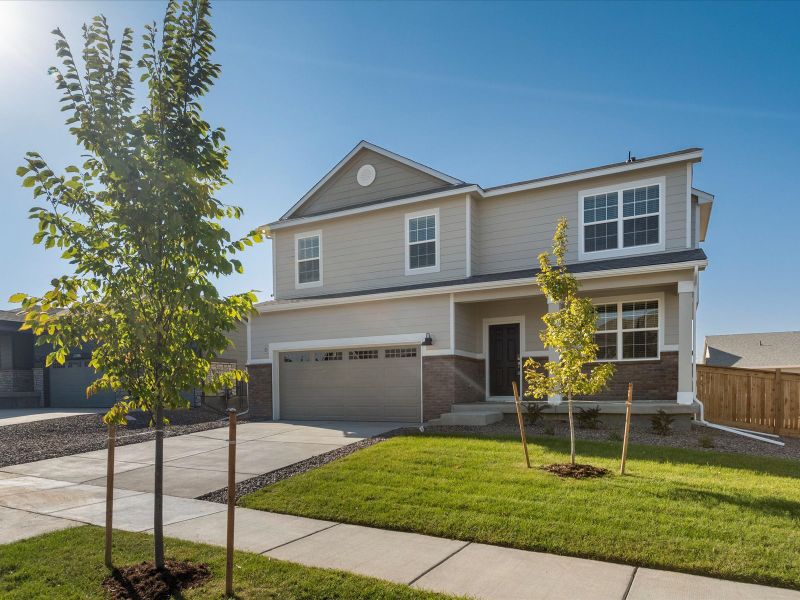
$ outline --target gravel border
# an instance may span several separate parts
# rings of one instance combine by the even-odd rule
[[[668,436],[656,435],[647,425],[631,424],[630,443],[689,449],[699,451],[731,453],[796,460],[800,460],[800,438],[790,437],[779,438],[786,444],[782,447],[692,423],[690,431],[674,431]],[[485,426],[435,426],[425,427],[425,433],[487,437],[509,436],[519,438],[519,428],[515,417],[511,416],[500,422]],[[539,423],[534,426],[526,425],[526,436],[569,438],[569,431],[567,422],[553,420]],[[581,429],[576,427],[576,439],[581,440],[616,441],[620,442],[624,427],[620,424],[616,426],[601,426],[596,429]],[[701,441],[709,441],[713,442],[713,447],[708,448],[701,445]],[[551,432],[546,429],[553,426]]]
[[[370,437],[312,457],[285,467],[244,480],[235,485],[236,503],[245,495],[256,491],[285,479],[304,473],[349,455],[357,451],[371,446],[396,436],[407,434],[416,430],[405,428],[400,428]],[[220,503],[228,503],[228,489],[225,487],[197,497],[196,499]]]
[[[0,427],[0,468],[13,465],[72,455],[107,448],[107,427],[102,421],[102,414],[85,414],[4,426]],[[201,407],[188,410],[165,411],[171,424],[165,429],[165,437],[172,437],[227,426],[227,420],[218,413]],[[148,431],[148,418],[142,413],[136,413],[127,426],[118,429],[117,446],[121,446],[153,440],[156,433],[152,430]]]

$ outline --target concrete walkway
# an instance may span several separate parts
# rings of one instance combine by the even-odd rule
[[[236,512],[236,548],[310,566],[338,569],[440,592],[490,600],[553,600],[558,599],[585,600],[800,600],[800,592],[609,563],[520,550],[238,508]],[[87,523],[103,526],[105,521],[104,489],[100,484],[101,456],[78,456],[0,469],[0,544]],[[165,534],[170,537],[220,546],[225,544],[226,506],[172,494],[164,497]],[[329,445],[348,443],[375,425],[360,425],[337,430],[335,425],[273,423],[273,429],[241,426],[240,439],[238,457],[244,459],[242,449],[253,443],[276,444],[276,436],[284,436],[284,443],[326,446],[319,439],[331,437]],[[209,478],[208,486],[220,487],[213,476],[218,461],[198,458],[219,451],[214,441],[224,441],[224,429],[164,440],[194,439],[169,445],[168,462],[191,458],[193,466],[174,467],[193,471],[195,479]],[[114,527],[128,531],[147,532],[152,528],[153,493],[129,487],[115,489]],[[132,450],[125,461],[117,462],[117,471],[123,475],[148,468],[146,453]],[[293,455],[289,451],[274,460],[281,465]]]

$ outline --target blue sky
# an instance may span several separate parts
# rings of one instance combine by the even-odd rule
[[[237,233],[277,218],[362,138],[470,182],[488,186],[624,160],[629,149],[640,156],[696,146],[705,148],[704,161],[695,168],[695,185],[717,195],[706,248],[711,265],[702,279],[699,336],[714,333],[800,329],[798,251],[800,195],[794,178],[800,165],[800,4],[665,3],[316,3],[216,2],[213,19],[218,37],[216,59],[223,64],[223,75],[205,103],[207,120],[228,130],[233,184],[222,197],[245,208],[244,222],[230,226]],[[77,46],[81,23],[102,11],[118,32],[128,24],[141,34],[144,23],[162,16],[163,2],[0,3],[0,186],[4,207],[0,223],[3,257],[0,275],[0,307],[14,291],[38,292],[64,269],[55,253],[30,245],[34,225],[25,218],[32,199],[13,174],[26,150],[39,150],[56,166],[75,161],[78,151],[66,133],[56,91],[45,71],[55,61],[49,31],[59,25]],[[244,261],[246,274],[220,282],[225,293],[253,288],[265,299],[271,291],[271,259],[267,243],[250,250]]]

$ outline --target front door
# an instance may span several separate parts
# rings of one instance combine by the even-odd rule
[[[512,382],[518,380],[519,374],[520,330],[519,324],[489,325],[489,382],[490,396],[513,396]]]

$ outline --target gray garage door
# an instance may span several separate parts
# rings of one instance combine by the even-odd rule
[[[50,403],[51,407],[68,408],[103,408],[110,407],[116,402],[116,393],[106,390],[100,391],[87,398],[86,389],[97,377],[97,373],[92,367],[86,366],[87,361],[74,361],[70,360],[64,367],[51,368],[49,372],[49,391]]]
[[[283,419],[399,421],[418,422],[421,417],[421,364],[419,347],[398,346],[381,348],[356,348],[340,350],[291,352],[280,353],[280,415]]]

